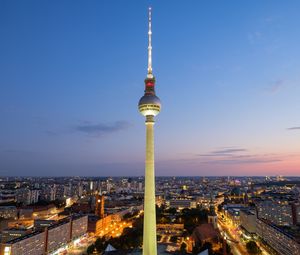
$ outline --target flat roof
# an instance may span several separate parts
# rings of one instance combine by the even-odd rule
[[[48,227],[48,229],[53,229],[60,226],[65,224],[69,222],[72,217],[72,220],[76,220],[83,217],[87,217],[89,215],[84,215],[76,214],[78,215],[73,215],[65,218],[59,221]],[[13,244],[24,240],[30,238],[34,236],[42,233],[46,231],[44,230],[38,230],[26,235],[17,238],[10,241],[6,242],[6,244]]]
[[[36,235],[40,234],[44,232],[43,230],[39,231],[35,231],[29,234],[25,235],[21,237],[19,237],[10,241],[9,241],[4,244],[13,244],[24,240],[32,237]]]

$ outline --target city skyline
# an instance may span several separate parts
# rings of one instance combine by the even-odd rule
[[[146,72],[147,18],[145,11],[150,4],[155,11],[153,26],[155,30],[153,63],[157,81],[157,92],[165,100],[156,131],[156,176],[187,175],[191,176],[264,175],[299,175],[300,171],[300,124],[298,116],[300,105],[298,97],[300,90],[299,82],[300,36],[295,32],[300,24],[297,14],[300,3],[281,4],[270,1],[261,2],[256,1],[221,3],[192,1],[187,5],[179,1],[165,2],[154,1],[132,2],[113,1],[107,2],[91,1],[89,5],[79,2],[47,3],[2,1],[0,5],[0,32],[3,39],[0,43],[0,67],[3,72],[0,77],[0,141],[0,175],[41,176],[59,175],[64,176],[76,175],[99,176],[142,176],[144,171],[144,156],[143,152],[144,130],[137,108],[137,100],[143,91],[143,76]]]

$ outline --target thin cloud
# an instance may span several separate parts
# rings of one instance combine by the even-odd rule
[[[300,126],[295,126],[297,127],[292,127],[286,129],[288,130],[300,130]]]
[[[214,157],[227,156],[231,156],[237,153],[247,152],[247,150],[243,148],[227,147],[223,148],[222,149],[213,151],[206,154],[198,154],[198,156],[203,157]]]
[[[109,124],[104,123],[100,123],[94,124],[96,123],[85,122],[78,125],[74,128],[74,130],[79,132],[84,133],[88,135],[92,135],[99,136],[107,134],[116,132],[127,129],[130,126],[128,122],[124,121],[116,121],[116,122]]]
[[[251,154],[248,149],[237,147],[225,147],[203,154],[195,154],[190,157],[181,160],[189,161],[191,162],[195,162],[206,165],[220,165],[225,164],[223,165],[254,164],[266,164],[279,162],[283,161],[283,157],[276,154]]]
[[[184,158],[180,158],[171,160],[159,161],[162,162],[168,162],[172,161],[179,162],[183,162],[193,164],[213,165],[246,165],[265,164],[269,164],[281,162],[285,160],[285,156],[273,154],[247,154],[241,155],[237,154],[229,155],[220,155],[219,157],[203,156],[206,155],[211,155],[209,154],[201,154],[200,158],[199,155],[194,155],[194,157]]]
[[[213,151],[212,153],[215,154],[229,154],[241,152],[246,152],[247,150],[243,148],[225,148],[225,149]]]
[[[267,90],[272,94],[274,94],[278,92],[283,89],[284,86],[286,86],[286,80],[282,79],[278,79],[272,83],[268,88]]]
[[[254,164],[273,163],[280,162],[283,160],[276,158],[269,158],[251,157],[253,158],[245,159],[240,158],[228,159],[222,159],[211,161],[201,162],[204,164],[210,164],[214,165],[219,164]]]

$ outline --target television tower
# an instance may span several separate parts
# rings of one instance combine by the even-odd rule
[[[157,255],[157,245],[156,226],[155,181],[154,158],[154,118],[160,111],[161,107],[161,103],[159,98],[155,94],[155,78],[152,72],[152,27],[151,6],[149,9],[149,24],[148,37],[148,63],[147,76],[145,80],[145,91],[144,95],[140,100],[138,106],[141,114],[146,117],[145,126],[146,124],[146,147],[145,170],[145,182],[144,205],[144,217],[143,240],[143,255]]]

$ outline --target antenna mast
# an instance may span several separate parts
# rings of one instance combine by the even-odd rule
[[[153,78],[152,69],[152,9],[153,8],[149,7],[148,18],[149,27],[148,34],[148,72],[147,77],[149,78]]]

